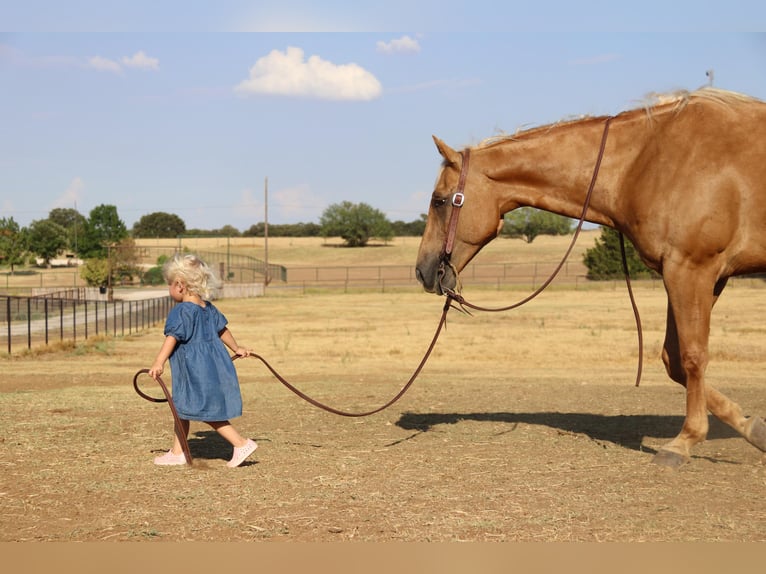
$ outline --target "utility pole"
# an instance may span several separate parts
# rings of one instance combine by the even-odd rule
[[[264,184],[264,240],[265,252],[264,289],[270,283],[271,279],[269,271],[268,246],[268,177],[266,177]]]
[[[711,87],[713,86],[714,78],[714,70],[709,68],[706,72],[706,76],[708,77],[708,86]]]

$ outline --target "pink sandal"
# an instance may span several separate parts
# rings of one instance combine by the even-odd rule
[[[257,448],[257,443],[250,439],[248,439],[245,445],[241,447],[235,447],[233,453],[232,459],[226,465],[231,468],[237,467],[243,463]]]
[[[187,463],[185,456],[183,452],[179,454],[173,454],[171,450],[162,455],[155,458],[153,464],[165,466],[170,465],[183,465]]]

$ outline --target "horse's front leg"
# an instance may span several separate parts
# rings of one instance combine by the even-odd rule
[[[705,296],[705,289],[695,289],[691,279],[687,276],[685,281],[680,281],[675,284],[666,280],[666,288],[668,292],[668,304],[666,336],[663,351],[663,358],[669,377],[686,387],[686,416],[681,432],[669,443],[660,448],[652,461],[658,464],[676,469],[689,461],[692,447],[706,438],[709,425],[707,413],[707,401],[705,383],[705,373],[708,362],[708,347],[710,315],[714,298],[711,290]]]

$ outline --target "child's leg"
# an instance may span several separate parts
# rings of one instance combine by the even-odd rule
[[[243,447],[247,443],[247,439],[243,438],[231,423],[228,421],[218,421],[206,422],[225,439],[236,448]]]
[[[174,440],[173,445],[171,451],[174,455],[178,455],[183,453],[182,445],[177,433],[174,431]],[[189,420],[179,419],[180,421],[184,437],[188,437],[189,430],[190,424]]]
[[[257,444],[253,440],[242,437],[236,429],[231,425],[229,421],[214,421],[207,423],[213,428],[234,447],[232,458],[226,465],[230,467],[236,467],[243,463],[257,448]]]
[[[171,450],[162,455],[155,458],[154,463],[158,465],[182,465],[188,463],[179,438],[177,433],[174,433],[174,441]],[[184,437],[188,436],[189,428],[189,420],[180,419],[180,424]]]

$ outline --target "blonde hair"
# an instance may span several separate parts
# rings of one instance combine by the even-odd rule
[[[178,280],[182,281],[190,293],[195,294],[204,299],[209,298],[215,289],[219,289],[220,283],[212,271],[204,261],[195,255],[191,254],[187,254],[175,253],[173,257],[167,260],[163,266],[163,276],[168,284]]]

